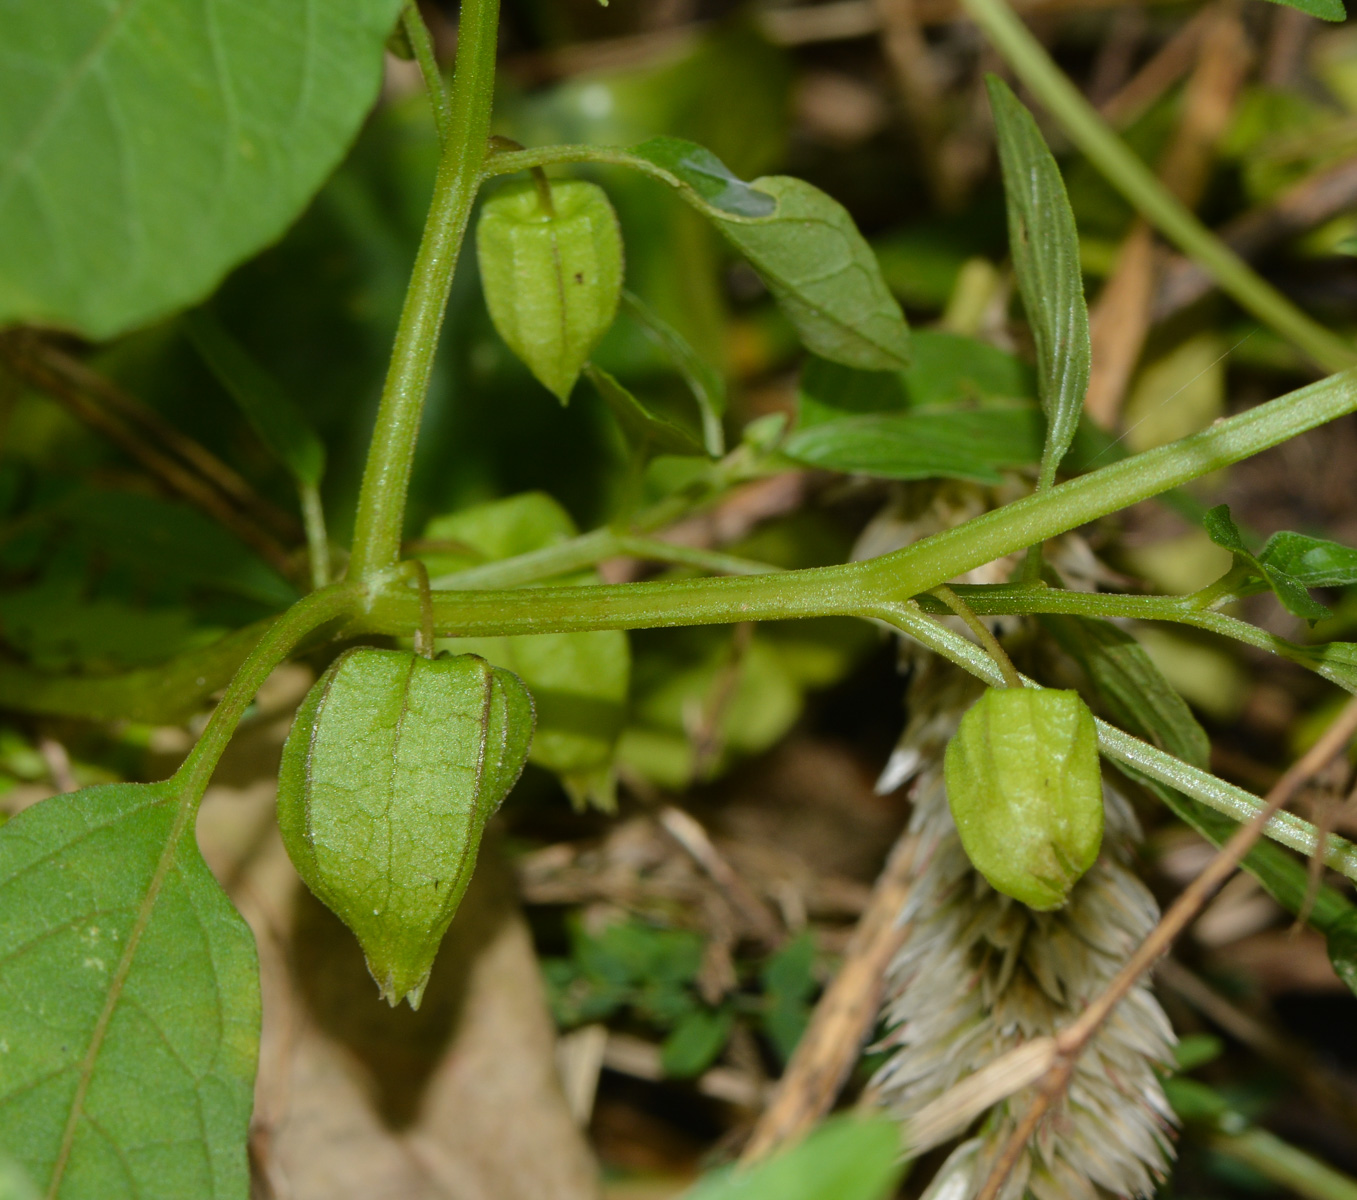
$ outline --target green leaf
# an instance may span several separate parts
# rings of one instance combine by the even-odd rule
[[[884,1116],[867,1118],[843,1117],[827,1120],[802,1143],[752,1168],[723,1170],[706,1177],[682,1196],[682,1200],[886,1200],[892,1193],[903,1171],[900,1126]]]
[[[189,801],[164,784],[102,786],[51,798],[23,812],[0,830],[0,1152],[13,1157],[46,1192],[75,1200],[139,1200],[151,1196],[245,1200],[250,1188],[246,1149],[260,1017],[256,958],[251,934],[202,861],[184,807]]]
[[[1032,117],[1005,82],[991,74],[986,80],[996,125],[997,140],[1007,202],[1010,243],[1015,272],[1035,344],[1039,393],[1048,423],[1042,476],[1049,483],[1074,438],[1089,380],[1091,353],[1087,309],[1084,297],[1077,230],[1062,176]]]
[[[1106,620],[1068,616],[1041,616],[1040,622],[1065,652],[1082,666],[1114,722],[1193,766],[1209,769],[1210,740],[1183,698],[1170,685],[1143,647],[1131,636]]]
[[[1353,993],[1357,995],[1357,910],[1351,910],[1334,923],[1327,933],[1327,947],[1330,960],[1338,977]]]
[[[827,422],[794,432],[781,447],[787,456],[812,466],[891,479],[959,478],[984,483],[999,483],[1002,469],[1028,465],[1040,458],[1042,441],[1042,420],[1035,408],[996,408],[980,410],[924,411],[864,415]]]
[[[211,369],[217,380],[237,404],[260,439],[297,482],[318,488],[324,473],[326,457],[324,445],[308,420],[282,386],[225,328],[210,310],[200,308],[185,315],[185,327],[195,347]]]
[[[976,338],[928,330],[911,334],[913,361],[908,370],[893,372],[858,370],[811,355],[803,366],[797,400],[799,429],[849,416],[955,405],[983,406],[989,401],[1036,400],[1035,382],[1031,369],[1017,358]]]
[[[608,405],[628,442],[639,457],[645,459],[654,454],[670,454],[689,455],[701,453],[703,449],[695,437],[659,413],[651,411],[631,392],[605,371],[591,364],[586,366],[585,373]]]
[[[683,1016],[662,1045],[661,1061],[666,1075],[673,1078],[692,1078],[706,1069],[723,1049],[729,1037],[733,1023],[733,1013],[728,1009],[715,1010],[698,1007]]]
[[[1315,538],[1289,531],[1274,533],[1257,557],[1265,568],[1283,573],[1306,587],[1339,587],[1357,584],[1357,550],[1326,539]]]
[[[818,986],[814,973],[816,953],[814,941],[808,931],[804,931],[782,947],[769,961],[761,974],[767,1003],[762,1017],[764,1030],[784,1064],[789,1060],[809,1021],[811,1010],[810,1000]]]
[[[759,218],[772,216],[778,203],[766,193],[737,178],[716,155],[703,146],[678,138],[664,136],[652,138],[631,148],[630,153],[654,164],[671,173],[686,187],[693,191],[703,204],[721,212],[740,217]]]
[[[1271,589],[1286,610],[1293,615],[1311,620],[1318,620],[1330,615],[1330,610],[1310,597],[1303,582],[1291,575],[1278,564],[1282,561],[1290,561],[1284,550],[1278,552],[1273,562],[1267,562],[1249,551],[1240,532],[1232,519],[1227,505],[1220,505],[1209,510],[1204,519],[1204,525],[1212,541],[1233,553],[1237,564],[1255,576],[1259,582]]]
[[[745,185],[703,146],[663,137],[636,145],[628,153],[666,172],[683,197],[705,215],[758,272],[809,350],[826,358],[870,371],[906,368],[910,359],[909,331],[899,305],[886,284],[875,255],[846,210],[823,191],[802,180],[785,176],[765,176]]]
[[[907,367],[910,360],[909,331],[897,301],[887,287],[874,254],[845,209],[825,193],[802,180],[782,175],[755,179],[753,187],[775,198],[777,209],[774,215],[756,220],[717,219],[717,228],[757,271],[808,349],[822,357],[866,370],[892,370]]]
[[[379,90],[384,42],[399,12],[402,0],[355,0],[317,18],[305,0],[260,0],[201,11],[174,0],[142,0],[115,5],[98,0],[68,0],[58,18],[44,5],[6,4],[0,19],[0,176],[0,325],[18,320],[67,326],[100,340],[204,298],[231,267],[279,237],[342,157]]]
[[[1332,22],[1343,22],[1347,14],[1342,0],[1273,0],[1273,2],[1290,7],[1316,18]]]
[[[659,347],[683,377],[699,408],[707,453],[716,458],[724,453],[724,434],[722,420],[727,404],[726,386],[722,375],[703,359],[677,329],[632,291],[624,288],[622,294],[623,305],[651,342]]]

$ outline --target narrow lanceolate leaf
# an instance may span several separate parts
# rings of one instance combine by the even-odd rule
[[[1087,309],[1083,289],[1077,230],[1061,174],[1032,117],[1005,82],[991,75],[986,80],[993,110],[1007,204],[1011,256],[1036,348],[1039,393],[1048,424],[1042,474],[1043,482],[1049,485],[1076,432],[1089,377],[1091,355]]]
[[[640,327],[645,334],[669,359],[686,383],[697,405],[701,418],[705,448],[711,456],[718,457],[724,453],[725,446],[722,419],[727,407],[726,385],[721,373],[700,357],[679,331],[661,317],[635,293],[624,288],[622,301],[629,315]]]
[[[1083,667],[1113,721],[1185,762],[1207,770],[1211,747],[1207,735],[1182,697],[1173,689],[1143,647],[1131,636],[1105,620],[1068,616],[1042,616],[1041,623],[1063,649]]]
[[[845,209],[824,192],[803,180],[780,176],[761,177],[748,184],[735,177],[717,157],[700,145],[672,138],[656,138],[632,148],[630,154],[658,168],[687,201],[704,214],[759,273],[808,349],[827,359],[866,370],[900,370],[910,365],[909,331],[899,306],[886,284],[874,254]]]
[[[16,1160],[45,1195],[70,1200],[246,1200],[249,1190],[246,1144],[260,1022],[257,967],[251,934],[201,860],[181,799],[168,784],[98,786],[45,800],[0,828],[0,1153]]]
[[[692,455],[701,453],[703,449],[695,437],[660,413],[649,408],[635,395],[607,372],[590,364],[585,370],[588,377],[610,408],[627,441],[638,456],[646,458],[654,454]]]
[[[209,310],[199,309],[188,314],[184,319],[190,339],[219,382],[236,403],[260,439],[298,483],[318,487],[324,474],[325,448],[318,434],[281,384],[232,336]]]
[[[383,46],[403,0],[360,0],[329,7],[321,20],[309,0],[259,0],[198,6],[175,0],[63,0],[59,14],[49,5],[26,3],[0,5],[0,247],[0,325],[18,320],[65,326],[102,339],[203,298],[232,266],[279,236],[338,162],[376,96],[381,79]]]
[[[1343,562],[1330,560],[1328,565],[1307,566],[1305,553],[1288,552],[1300,549],[1293,543],[1283,542],[1281,548],[1274,550],[1271,541],[1262,554],[1256,555],[1249,550],[1226,505],[1218,505],[1205,515],[1204,524],[1211,540],[1233,553],[1238,568],[1242,568],[1258,585],[1271,589],[1285,609],[1293,615],[1311,620],[1321,619],[1330,615],[1329,609],[1312,598],[1306,589],[1307,584],[1316,584],[1333,576],[1325,572],[1338,571],[1337,578],[1342,579]],[[1304,579],[1291,574],[1287,567],[1299,567]],[[1333,543],[1325,543],[1340,551],[1344,549]]]
[[[1346,10],[1342,0],[1274,0],[1272,1],[1295,9],[1313,17],[1332,22],[1343,22],[1346,18]]]

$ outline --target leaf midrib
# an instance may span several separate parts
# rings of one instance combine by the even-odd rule
[[[47,109],[33,126],[28,137],[0,174],[0,205],[4,204],[19,177],[24,173],[37,148],[68,104],[71,97],[90,72],[132,10],[144,0],[123,0],[121,7],[112,14],[105,27],[69,73],[55,93]]]

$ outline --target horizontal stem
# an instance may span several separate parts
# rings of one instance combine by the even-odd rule
[[[1261,798],[1188,764],[1098,718],[1097,727],[1100,751],[1107,757],[1127,765],[1241,823],[1250,820],[1263,809]],[[996,664],[980,647],[925,615],[914,603],[880,605],[873,615],[993,686],[1004,686],[1003,676]],[[1269,838],[1309,856],[1319,849],[1319,834],[1313,825],[1283,810],[1269,820],[1265,832]],[[1357,881],[1357,846],[1335,835],[1328,835],[1324,843],[1324,863],[1349,878]],[[1033,681],[1024,680],[1028,686],[1041,686]]]
[[[435,597],[435,621],[441,635],[500,635],[675,626],[856,614],[882,603],[907,599],[987,563],[1188,482],[1357,409],[1357,369],[1327,379],[1247,411],[1173,444],[1146,452],[1023,499],[875,560],[756,576],[648,582],[603,586],[533,588],[529,591],[444,591]],[[413,595],[404,586],[376,589],[369,610],[354,631],[397,633],[412,629],[419,620]]]
[[[1044,587],[956,585],[955,590],[978,615],[1058,614],[1117,619],[1174,622],[1208,631],[1283,657],[1309,669],[1347,691],[1357,694],[1357,680],[1351,670],[1344,671],[1316,658],[1311,648],[1279,637],[1228,614],[1197,608],[1196,597],[1173,597],[1099,593],[1084,593]]]

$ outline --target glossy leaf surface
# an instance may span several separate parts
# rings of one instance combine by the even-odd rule
[[[245,1145],[252,1100],[259,1022],[257,966],[252,936],[203,863],[191,830],[179,827],[180,799],[168,785],[116,784],[53,797],[23,812],[0,829],[0,1153],[11,1155],[46,1192],[71,1200],[145,1200],[152,1197],[245,1200],[250,1190]]]
[[[402,0],[354,0],[316,19],[307,0],[256,0],[218,5],[207,13],[171,0],[67,0],[57,20],[45,4],[8,4],[0,13],[0,168],[0,322],[20,320],[66,326],[99,339],[154,319],[205,296],[229,268],[279,236],[338,162],[378,92],[384,41],[399,12]]]

